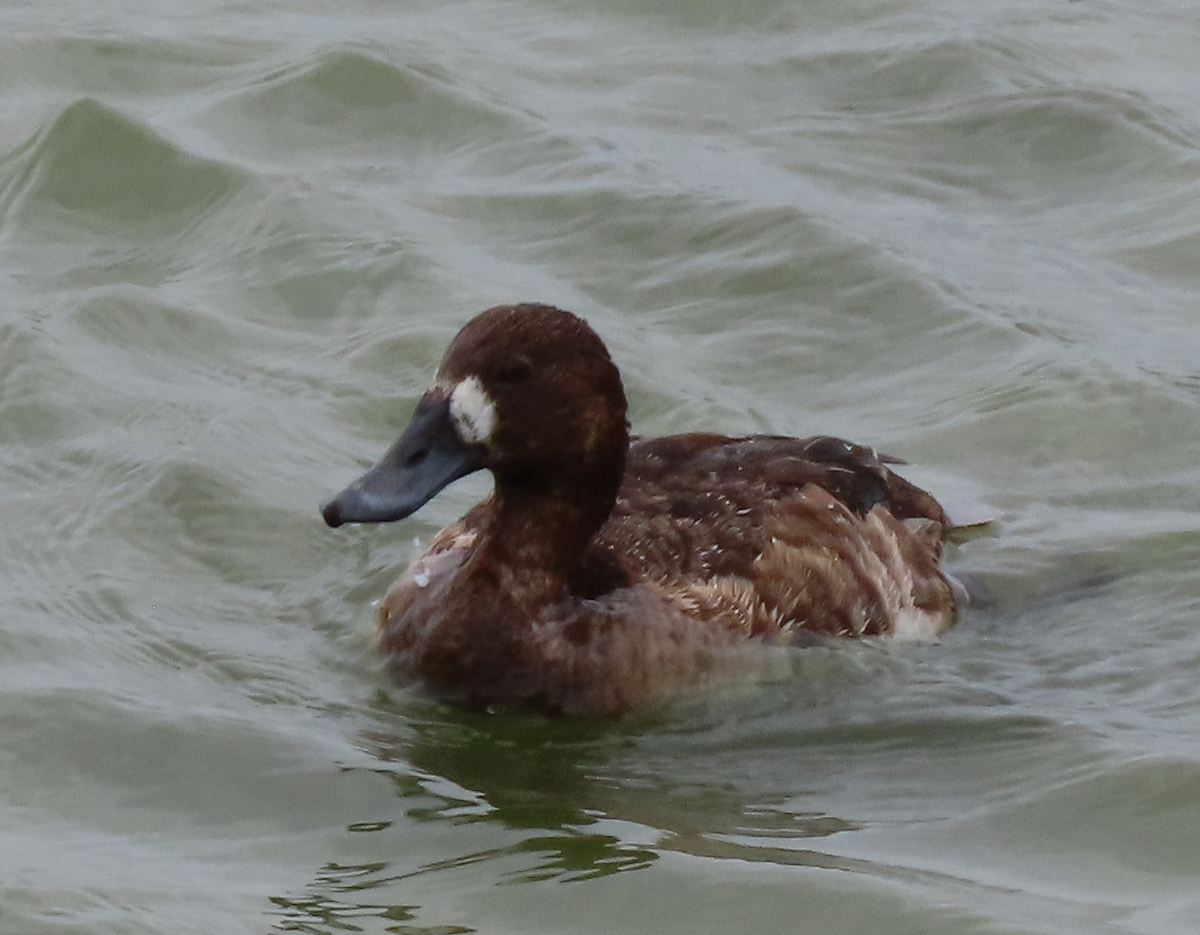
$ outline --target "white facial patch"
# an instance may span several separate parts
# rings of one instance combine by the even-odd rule
[[[495,406],[477,377],[473,376],[458,383],[451,392],[449,406],[450,415],[458,435],[466,444],[483,444],[489,442],[495,427],[496,419]]]

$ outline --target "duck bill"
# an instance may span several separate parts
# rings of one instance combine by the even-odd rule
[[[321,514],[331,528],[347,523],[374,523],[391,522],[408,517],[450,483],[482,467],[482,447],[466,444],[457,433],[450,416],[448,398],[434,390],[422,398],[409,425],[400,438],[371,469],[336,496],[321,506]]]

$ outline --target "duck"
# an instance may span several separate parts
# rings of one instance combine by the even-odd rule
[[[327,525],[389,523],[409,517],[453,481],[480,470],[491,472],[494,490],[459,519],[439,531],[378,603],[378,646],[392,679],[447,703],[480,710],[530,709],[552,715],[615,716],[778,668],[779,657],[816,642],[873,636],[932,638],[953,624],[964,595],[942,567],[942,543],[950,522],[938,500],[891,469],[899,460],[840,438],[693,433],[656,437],[631,436],[622,378],[603,341],[583,318],[550,305],[527,303],[492,307],[470,320],[453,339],[402,435],[372,468],[319,508]]]

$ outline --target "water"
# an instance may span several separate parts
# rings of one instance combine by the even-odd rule
[[[398,932],[1193,933],[1200,868],[1200,160],[1194,10],[1181,3],[870,0],[858,2],[554,2],[219,4],[0,5],[0,578],[0,930],[24,933]],[[949,560],[988,594],[938,645],[811,650],[794,677],[606,725],[460,714],[390,688],[367,644],[371,603],[426,536],[487,490],[480,477],[460,483],[397,528],[327,531],[315,507],[391,443],[456,328],[482,307],[508,300],[552,301],[590,318],[624,369],[636,431],[835,432],[909,458],[913,476],[953,499],[985,499],[1002,517],[998,532],[955,546]]]

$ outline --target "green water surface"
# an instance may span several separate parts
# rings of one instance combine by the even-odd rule
[[[0,0],[0,886],[0,930],[25,935],[282,932],[451,933],[1195,933],[1200,915],[1200,105],[1196,11],[1175,2],[665,0],[388,2],[24,4]],[[455,330],[484,306],[523,299],[557,303],[589,318],[623,368],[635,431],[832,432],[895,453],[947,500],[986,501],[1001,518],[994,532],[951,548],[949,562],[984,595],[937,645],[860,644],[806,652],[794,677],[603,725],[462,713],[391,688],[368,644],[372,605],[422,540],[488,490],[486,477],[465,480],[397,527],[326,530],[315,509],[395,438]]]

